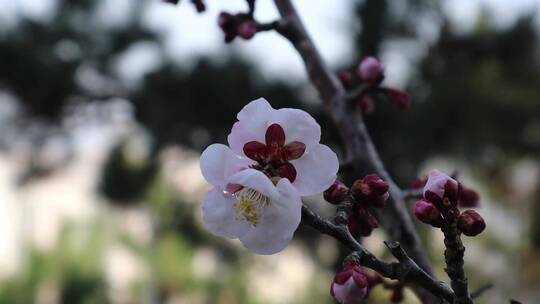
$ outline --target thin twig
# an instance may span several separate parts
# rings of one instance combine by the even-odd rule
[[[468,288],[467,279],[464,272],[464,256],[465,248],[462,243],[457,227],[457,220],[455,216],[447,215],[442,228],[441,228],[444,234],[444,243],[446,248],[444,253],[445,257],[446,266],[445,270],[451,280],[451,286],[454,291],[456,298],[454,302],[456,304],[473,304],[471,297],[468,292]]]
[[[435,279],[419,267],[407,254],[397,241],[385,242],[385,244],[394,257],[398,260],[398,262],[388,263],[378,258],[361,245],[350,233],[345,225],[337,225],[328,220],[324,219],[303,205],[302,210],[302,224],[310,226],[320,232],[334,237],[351,250],[361,265],[376,271],[382,276],[390,279],[397,280],[404,284],[408,284],[414,286],[421,286],[429,291],[439,299],[452,303],[454,296],[453,292],[445,283]]]

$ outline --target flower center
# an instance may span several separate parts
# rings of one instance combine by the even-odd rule
[[[259,223],[259,220],[263,210],[270,203],[270,199],[266,196],[255,190],[250,188],[245,187],[240,190],[234,194],[239,201],[233,205],[236,209],[236,220],[244,220],[249,222],[255,226]]]
[[[265,143],[254,141],[247,142],[243,148],[245,155],[249,158],[256,161],[257,165],[253,167],[262,171],[270,177],[278,176],[288,178],[292,183],[296,178],[296,170],[290,161],[300,158],[304,153],[306,149],[306,145],[299,141],[293,141],[285,144],[286,137],[283,128],[278,124],[274,123],[267,128],[265,136]]]

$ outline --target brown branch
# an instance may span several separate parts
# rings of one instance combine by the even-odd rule
[[[404,284],[408,284],[412,286],[421,286],[432,293],[440,301],[444,300],[452,303],[454,298],[454,293],[445,283],[435,279],[423,270],[407,255],[405,251],[398,242],[385,242],[385,244],[394,257],[398,260],[398,262],[388,263],[378,258],[361,245],[350,233],[345,224],[339,224],[341,217],[338,212],[337,218],[340,219],[337,224],[323,218],[306,207],[302,205],[302,224],[310,226],[320,232],[334,237],[351,250],[361,265],[376,271],[384,277],[398,281]]]
[[[295,9],[290,0],[274,0],[282,19],[275,29],[291,42],[300,55],[304,63],[311,81],[319,93],[334,123],[339,131],[347,152],[347,158],[353,160],[355,177],[369,173],[376,173],[389,183],[391,196],[384,213],[379,211],[377,215],[381,224],[393,240],[397,240],[418,264],[423,269],[429,274],[433,274],[429,260],[423,249],[421,242],[417,234],[406,207],[403,194],[387,172],[377,152],[364,123],[361,115],[352,115],[346,91],[336,77],[329,71],[312,41],[306,31]],[[434,298],[421,289],[414,289],[424,303],[434,303]]]
[[[465,248],[462,243],[457,227],[457,220],[455,216],[449,215],[445,217],[444,225],[441,229],[444,234],[444,243],[446,248],[444,253],[445,257],[446,266],[445,270],[451,280],[451,286],[454,291],[456,298],[454,302],[456,304],[473,304],[472,300],[468,292],[467,279],[464,272],[464,256]]]

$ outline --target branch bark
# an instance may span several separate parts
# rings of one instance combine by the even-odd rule
[[[353,160],[354,173],[358,176],[370,173],[376,173],[390,185],[390,198],[384,212],[378,212],[377,216],[382,226],[393,240],[399,241],[406,251],[427,274],[433,275],[432,268],[411,220],[404,201],[404,195],[386,170],[371,139],[361,115],[351,115],[350,103],[347,102],[347,93],[336,77],[328,70],[317,49],[307,33],[295,9],[290,0],[274,0],[282,19],[276,27],[277,31],[291,42],[300,55],[304,63],[311,81],[319,93],[329,114],[339,131],[347,152],[347,158]],[[432,295],[419,287],[414,290],[424,303],[437,303]]]
[[[468,292],[468,286],[464,271],[464,256],[465,248],[462,243],[457,227],[457,219],[452,216],[446,216],[444,225],[443,225],[442,230],[444,234],[444,242],[446,249],[444,253],[445,257],[445,261],[447,266],[445,270],[451,280],[451,286],[455,293],[455,297],[454,304],[473,304],[471,297]]]
[[[452,303],[454,298],[454,292],[443,282],[436,280],[417,265],[407,254],[398,242],[393,241],[384,243],[398,262],[388,263],[378,258],[361,245],[350,233],[345,224],[338,224],[342,220],[339,211],[336,217],[338,223],[333,223],[303,206],[302,209],[302,224],[310,226],[322,233],[332,236],[353,251],[361,265],[374,270],[386,278],[397,280],[404,284],[408,284],[412,286],[420,286],[428,291],[436,297],[440,301],[444,300]]]

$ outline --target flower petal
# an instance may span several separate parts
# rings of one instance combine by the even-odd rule
[[[306,149],[306,145],[303,143],[298,141],[294,141],[284,146],[283,151],[284,157],[286,161],[294,160],[299,158],[304,154]]]
[[[204,177],[210,184],[224,188],[225,188],[227,178],[237,172],[253,163],[251,160],[239,156],[233,153],[229,147],[221,144],[212,144],[204,150],[200,157],[200,165],[201,171]]]
[[[287,179],[281,179],[277,185],[280,196],[277,200],[272,200],[266,208],[258,225],[253,227],[249,232],[240,238],[245,247],[258,254],[274,254],[284,249],[292,238],[300,222],[302,205],[300,197],[294,188]]]
[[[261,159],[265,159],[267,156],[267,146],[264,144],[260,142],[256,141],[250,141],[243,146],[243,151],[246,156],[251,159],[257,161]]]
[[[229,145],[234,152],[239,155],[244,155],[243,146],[250,141],[257,141],[263,143],[265,142],[265,133],[269,125],[269,120],[272,116],[275,110],[270,105],[264,98],[260,98],[253,101],[246,105],[237,115],[238,120],[234,125],[228,137],[228,141]]]
[[[215,187],[205,195],[203,203],[203,222],[206,228],[215,235],[231,238],[237,238],[242,236],[249,232],[250,228],[250,224],[248,222],[236,219],[234,205],[237,200],[231,195],[224,194],[222,190],[217,187]]]
[[[293,184],[296,188],[301,196],[312,195],[322,193],[332,185],[336,177],[339,166],[337,156],[327,145],[317,144],[310,151],[305,153],[301,158],[291,161],[296,169],[297,175]]]
[[[272,199],[278,199],[280,196],[278,189],[276,187],[266,175],[260,171],[253,169],[245,169],[229,177],[228,182],[232,184],[238,184],[251,189],[255,190],[268,197]]]
[[[429,191],[435,193],[441,200],[444,196],[446,183],[449,181],[457,186],[457,181],[456,181],[446,174],[434,168],[431,172],[424,188],[424,193]]]
[[[312,116],[303,110],[286,108],[276,110],[270,122],[280,124],[286,134],[286,143],[297,141],[304,143],[306,147],[306,151],[308,151],[314,147],[320,142],[321,130],[319,125]]]

